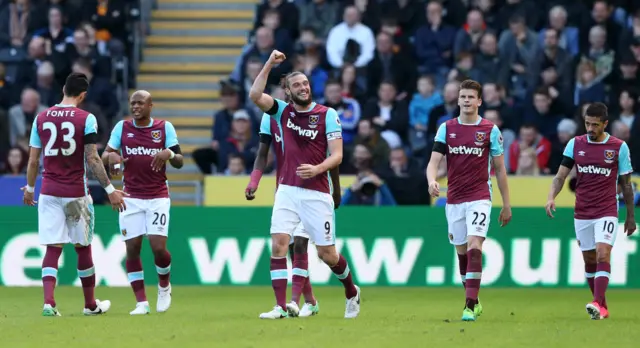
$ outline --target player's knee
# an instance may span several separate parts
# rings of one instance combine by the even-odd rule
[[[323,262],[331,267],[337,264],[339,260],[339,256],[334,246],[317,246],[317,252],[318,256]]]
[[[286,256],[289,248],[289,244],[290,238],[288,234],[272,234],[272,256],[281,257]]]
[[[596,251],[597,256],[596,257],[598,263],[605,262],[610,262],[610,255],[611,247],[608,245],[598,245]]]
[[[593,250],[591,250],[583,251],[583,259],[586,265],[587,264],[594,264],[598,262],[597,259],[597,254],[595,249]]]
[[[299,237],[295,237],[294,240],[294,253],[297,254],[306,254],[308,250],[308,240],[307,238]]]

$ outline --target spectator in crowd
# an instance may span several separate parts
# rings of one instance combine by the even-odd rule
[[[293,50],[293,46],[292,44],[294,41],[292,34],[289,30],[281,25],[281,21],[280,12],[275,9],[270,9],[264,12],[262,22],[263,26],[268,28],[272,30],[274,39],[274,45],[282,52],[286,54],[290,54]]]
[[[536,54],[538,50],[538,42],[536,33],[526,26],[526,20],[521,14],[515,14],[509,21],[509,29],[502,32],[498,45],[501,56],[501,63],[511,68],[508,79],[511,83],[508,86],[511,94],[518,99],[524,99],[528,90],[532,90],[532,87],[529,75],[534,66]]]
[[[480,37],[479,52],[474,57],[473,67],[477,69],[478,81],[484,84],[492,82],[497,82],[503,85],[507,84],[509,70],[507,65],[503,65],[498,52],[497,39],[494,33],[490,32],[487,32]]]
[[[456,62],[454,68],[450,70],[447,80],[450,81],[456,80],[461,81],[468,79],[470,79],[478,81],[482,80],[482,76],[480,75],[480,71],[474,67],[474,61],[473,54],[466,52],[460,52],[456,58]]]
[[[429,136],[427,133],[429,121],[429,115],[434,108],[444,103],[442,96],[436,89],[434,80],[432,76],[423,76],[418,79],[417,88],[418,92],[412,97],[409,107],[409,121],[410,125],[409,136],[409,141],[413,152],[425,151],[429,146]]]
[[[618,102],[619,105],[617,109],[619,110],[615,118],[619,119],[621,122],[631,129],[636,129],[640,124],[640,119],[637,117],[638,113],[638,105],[640,101],[638,94],[632,89],[624,89],[620,94]]]
[[[358,68],[364,67],[373,59],[376,44],[373,32],[370,28],[360,22],[361,18],[360,13],[354,5],[344,10],[343,22],[333,27],[329,33],[326,46],[327,50],[327,58],[332,67],[339,70],[345,63],[352,63]]]
[[[48,108],[42,104],[38,92],[32,89],[26,89],[22,91],[20,104],[13,106],[9,111],[10,135],[10,145],[13,147],[18,147],[27,152],[29,148],[29,141],[28,137],[30,133],[31,127],[36,116],[41,112],[45,111]]]
[[[263,112],[255,104],[250,102],[248,95],[252,85],[255,80],[262,69],[264,65],[261,59],[257,56],[253,56],[248,59],[245,66],[244,81],[239,86],[239,96],[241,104],[247,105],[247,108],[251,110],[252,115],[254,115],[256,121],[259,122]]]
[[[584,48],[589,47],[589,37],[591,34],[591,28],[595,26],[601,26],[606,33],[606,37],[605,41],[611,44],[619,42],[622,32],[622,28],[615,20],[612,15],[614,11],[614,7],[609,2],[609,0],[595,0],[593,3],[591,13],[589,17],[582,25],[580,29],[580,46]],[[611,47],[618,47],[616,45]]]
[[[264,17],[264,13],[270,10],[276,10],[280,14],[281,26],[288,31],[294,40],[298,38],[299,32],[298,33],[299,25],[299,11],[296,5],[286,0],[267,0],[257,5],[255,21],[253,30],[257,30],[262,25],[261,21]]]
[[[583,103],[605,102],[605,86],[603,81],[597,79],[597,71],[594,63],[588,60],[583,60],[579,65],[577,71],[577,79],[574,94],[574,104],[579,105]]]
[[[394,148],[389,155],[388,164],[380,170],[380,177],[388,186],[398,205],[426,205],[430,204],[430,196],[423,193],[428,192],[428,185],[424,172],[415,159],[409,158],[403,148]]]
[[[369,119],[361,119],[358,124],[357,133],[354,144],[365,145],[371,154],[372,168],[376,168],[382,165],[387,160],[390,149],[386,141],[382,138]],[[342,166],[340,172],[350,173],[353,174],[353,171],[349,170],[346,166]],[[343,163],[349,163],[349,161],[343,161]],[[345,171],[342,171],[344,167]]]
[[[581,58],[582,61],[591,61],[594,65],[596,69],[596,81],[603,81],[608,78],[612,71],[615,57],[614,51],[608,47],[612,44],[607,42],[606,28],[600,26],[593,26],[589,32],[589,46]]]
[[[445,85],[443,95],[444,103],[438,106],[434,107],[430,114],[428,119],[429,123],[427,132],[430,137],[434,137],[440,125],[448,120],[458,116],[459,112],[458,101],[458,96],[459,82],[455,81],[451,81]]]
[[[624,123],[620,120],[616,120],[612,122],[611,129],[611,135],[626,142],[630,141],[630,128]]]
[[[236,111],[243,110],[249,113],[249,111],[242,108],[240,96],[240,87],[232,81],[226,81],[222,80],[220,84],[220,92],[223,109],[219,111],[213,116],[214,120],[212,130],[212,138],[210,146],[195,150],[192,155],[198,167],[203,174],[212,174],[213,167],[218,168],[226,168],[226,165],[221,164],[219,161],[220,156],[218,154],[221,148],[221,143],[229,138],[234,115]],[[255,130],[257,123],[250,127]],[[253,161],[245,161],[245,163],[253,163]]]
[[[556,35],[557,46],[566,52],[572,57],[577,57],[580,52],[579,39],[579,33],[578,28],[567,25],[568,14],[566,10],[563,6],[557,5],[552,8],[549,12],[549,27],[541,30],[540,31],[538,36],[539,46],[543,47],[547,45],[547,30],[553,30]]]
[[[279,48],[275,46],[273,32],[270,28],[263,26],[256,29],[255,42],[247,52],[245,52],[241,58],[239,67],[240,69],[240,73],[235,82],[240,83],[246,79],[246,66],[248,61],[254,57],[258,58],[264,63],[267,61],[272,51]],[[278,66],[273,68],[268,80],[268,84],[279,84],[280,75],[291,71],[291,64],[290,60],[286,60]]]
[[[125,0],[84,0],[82,4],[82,10],[84,14],[83,18],[90,19],[91,23],[95,28],[95,38],[99,51],[104,53],[108,50],[107,45],[110,40],[114,39],[124,43],[127,39],[126,20],[127,22],[126,11],[126,4]]]
[[[457,57],[460,52],[476,52],[477,50],[480,39],[487,29],[484,21],[482,12],[476,9],[470,10],[467,15],[467,22],[462,28],[458,30],[454,43],[453,56]]]
[[[72,67],[73,72],[85,74],[89,81],[89,88],[84,101],[87,103],[95,104],[101,109],[103,114],[109,122],[110,125],[115,124],[113,120],[120,115],[120,103],[116,94],[115,93],[115,88],[109,79],[102,77],[94,76],[92,68],[91,61],[85,58],[80,58],[75,61]]]
[[[47,61],[42,63],[37,69],[37,80],[36,89],[40,96],[43,105],[54,105],[62,100],[62,88],[55,79],[55,73],[53,64]]]
[[[418,59],[418,68],[421,73],[434,75],[439,88],[443,87],[453,60],[453,47],[456,35],[456,31],[454,27],[443,23],[443,7],[441,2],[437,1],[429,1],[426,7],[426,11],[427,23],[418,29],[415,38],[416,55]]]
[[[500,109],[488,109],[484,111],[483,118],[487,119],[497,126],[501,132],[503,139],[503,148],[508,150],[513,142],[516,140],[516,136],[515,132],[508,128],[504,127],[504,123],[502,118]],[[509,151],[504,151],[504,160],[507,171],[509,171]]]
[[[540,12],[536,8],[536,4],[528,0],[506,0],[504,4],[501,7],[498,16],[500,23],[508,23],[510,19],[516,16],[520,16],[525,19],[525,24],[527,27],[535,29],[539,27],[540,21]],[[506,30],[507,28],[503,27],[499,30]]]
[[[392,17],[383,18],[381,23],[381,27],[379,32],[388,34],[392,37],[393,41],[393,46],[392,48],[395,53],[401,54],[407,57],[415,64],[415,49],[411,42],[415,38],[410,36],[400,28],[398,24],[396,19]]]
[[[49,47],[47,51],[53,51],[64,52],[67,44],[73,41],[73,33],[70,29],[63,26],[63,13],[61,7],[54,6],[49,8],[48,13],[48,26],[35,31],[33,35],[35,37],[41,37],[45,40],[45,44]]]
[[[0,174],[8,175],[13,176],[17,176],[26,174],[26,169],[28,156],[24,150],[18,147],[14,147],[9,150],[7,157],[5,166],[4,171],[0,171]]]
[[[380,28],[381,24],[381,20],[382,14],[380,6],[380,1],[374,0],[341,0],[342,6],[338,14],[344,14],[346,8],[352,6],[356,8],[361,15],[361,22],[373,31],[378,32]]]
[[[294,71],[301,71],[309,78],[312,95],[316,97],[322,96],[324,92],[325,86],[329,77],[329,73],[320,66],[321,60],[320,62],[321,57],[316,54],[306,54],[304,55],[296,55],[293,59],[293,67]]]
[[[380,178],[372,169],[373,165],[372,155],[370,151],[365,145],[360,144],[355,146],[352,157],[352,165],[355,170],[356,178],[354,182],[344,193],[342,200],[342,204],[347,205],[358,205],[383,206],[396,205],[395,199],[389,189]]]
[[[530,153],[525,151],[532,149],[536,156],[536,166],[543,174],[549,174],[548,164],[551,153],[551,142],[546,138],[540,135],[535,125],[531,124],[524,124],[520,129],[518,141],[513,142],[509,148],[510,164],[510,169],[513,174],[517,173],[521,158],[521,152],[526,152],[522,155],[524,162]],[[533,169],[529,168],[526,170],[530,171]]]
[[[548,165],[551,174],[556,174],[562,162],[564,150],[571,139],[576,136],[578,126],[574,120],[568,119],[563,119],[557,126],[557,135],[554,141],[552,141],[552,149]]]
[[[403,99],[412,94],[415,89],[415,67],[412,63],[410,57],[393,51],[393,37],[390,35],[381,31],[376,38],[376,52],[373,58],[367,67],[368,90],[374,92],[383,80],[393,81],[394,85],[400,95],[398,99]]]
[[[252,118],[246,110],[240,109],[233,113],[230,130],[228,136],[220,141],[220,145],[218,153],[217,164],[217,172],[224,173],[227,169],[230,157],[233,154],[239,155],[244,159],[244,163],[254,163],[259,141],[257,134],[252,127]]]
[[[570,100],[571,87],[573,82],[573,64],[571,54],[559,45],[558,30],[550,28],[544,31],[542,44],[532,65],[531,74],[532,81],[531,86],[540,86],[548,88],[553,99],[558,99],[562,105],[572,104]]]
[[[91,34],[87,29],[80,27],[75,30],[73,34],[73,38],[72,42],[67,44],[65,51],[66,64],[71,66],[73,62],[80,58],[85,58],[90,60],[92,64],[92,71],[95,76],[107,78],[111,78],[111,61],[109,57],[99,53],[94,43],[91,42]]]
[[[529,107],[525,108],[524,117],[524,122],[534,124],[541,134],[548,139],[552,139],[556,134],[556,129],[558,124],[564,117],[563,115],[558,113],[553,107],[552,102],[553,101],[549,92],[548,88],[541,87],[533,94],[533,101]]]
[[[620,52],[626,52],[632,44],[635,38],[640,37],[640,8],[637,8],[635,11],[631,20],[631,27],[624,30],[621,38],[619,47],[616,49]],[[616,48],[615,46],[611,48]]]
[[[367,101],[366,88],[362,87],[367,84],[365,84],[362,79],[359,78],[355,66],[351,64],[345,64],[342,68],[340,74],[340,80],[342,87],[342,96],[350,98],[357,100],[361,105]]]
[[[327,0],[312,0],[300,7],[300,27],[302,28],[306,27],[312,30],[315,36],[322,38],[326,38],[328,35],[331,29],[338,21],[338,2]]]
[[[238,154],[233,153],[229,155],[228,167],[225,171],[225,176],[233,176],[246,175],[247,171],[244,161],[244,158]]]
[[[632,53],[623,53],[619,61],[616,71],[614,71],[614,82],[611,87],[611,95],[608,100],[616,100],[623,90],[628,89],[638,90],[640,85],[640,72],[638,68],[640,64],[640,55],[639,53],[637,62]],[[638,46],[640,49],[640,38],[638,41]]]
[[[417,29],[424,23],[424,17],[423,13],[424,8],[419,1],[409,0],[387,0],[381,2],[381,11],[385,16],[389,16],[395,18],[403,32],[405,32],[412,36],[416,33]]]
[[[34,31],[38,29],[37,14],[37,10],[30,0],[13,0],[10,4],[3,9],[0,8],[0,48],[14,47],[15,48],[21,48],[25,47]]]
[[[408,105],[403,101],[396,101],[397,92],[393,81],[382,81],[378,89],[378,97],[371,100],[366,104],[363,110],[363,117],[371,120],[373,124],[380,132],[382,136],[392,148],[401,146],[408,143],[408,134],[409,124]]]
[[[331,80],[326,83],[324,93],[324,98],[319,101],[319,103],[336,110],[340,119],[343,135],[343,143],[347,152],[352,148],[357,132],[357,127],[361,117],[361,108],[359,104],[355,99],[343,97],[341,91],[341,85],[339,81],[335,80]]]

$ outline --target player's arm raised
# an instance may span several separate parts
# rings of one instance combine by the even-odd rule
[[[623,143],[620,149],[618,159],[618,168],[620,175],[619,180],[622,190],[623,197],[627,213],[625,221],[625,233],[629,236],[633,234],[636,229],[636,225],[634,211],[634,200],[635,194],[633,189],[633,185],[631,181],[631,175],[633,171],[630,156],[630,152],[627,144]]]
[[[437,181],[437,175],[439,166],[446,152],[446,124],[443,123],[439,128],[436,134],[434,143],[429,163],[426,170],[426,174],[428,182],[428,186],[429,194],[433,197],[438,197],[440,193],[439,188],[439,184]]]
[[[286,56],[282,53],[276,50],[274,50],[271,54],[268,60],[256,78],[249,92],[249,97],[263,112],[267,112],[274,108],[276,103],[274,98],[264,92],[272,67],[281,63],[286,59]]]
[[[490,151],[496,178],[503,202],[501,211],[499,217],[499,221],[503,227],[510,222],[512,216],[508,183],[507,172],[504,161],[504,153],[503,138],[501,133],[497,126],[494,125],[491,132],[490,141]]]
[[[569,175],[574,166],[575,163],[573,151],[574,145],[574,139],[571,139],[567,144],[563,153],[563,159],[557,173],[554,178],[548,196],[548,200],[545,206],[546,214],[553,219],[553,212],[555,212],[555,199],[562,190],[565,184],[566,179]]]

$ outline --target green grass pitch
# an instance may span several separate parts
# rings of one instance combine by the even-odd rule
[[[274,302],[271,287],[173,287],[173,305],[167,313],[155,314],[156,287],[146,287],[153,313],[140,317],[132,317],[128,314],[136,302],[130,289],[100,287],[95,290],[98,298],[112,300],[112,308],[108,314],[96,317],[84,317],[81,313],[83,305],[81,288],[58,287],[56,297],[62,317],[41,317],[42,297],[40,288],[0,288],[0,346],[5,347],[70,347],[179,347],[183,348],[212,347],[276,347],[295,346],[307,348],[319,347],[460,347],[465,346],[498,348],[503,347],[564,347],[569,348],[586,346],[637,347],[640,338],[638,290],[612,290],[607,294],[612,318],[600,321],[591,321],[583,308],[590,298],[589,289],[484,289],[480,292],[485,311],[477,322],[465,323],[460,321],[463,304],[463,290],[459,288],[388,288],[362,287],[361,316],[353,320],[343,319],[344,301],[342,288],[318,287],[315,291],[322,310],[318,316],[303,319],[297,318],[273,321],[258,319],[258,314],[271,308]]]

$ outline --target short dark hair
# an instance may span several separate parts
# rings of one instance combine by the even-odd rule
[[[337,85],[341,86],[341,81],[339,79],[333,78],[329,78],[325,83],[325,88],[330,85]]]
[[[520,129],[532,129],[536,131],[538,131],[538,127],[533,123],[529,122],[525,122],[525,123],[521,125]]]
[[[534,95],[542,95],[548,98],[551,98],[548,87],[540,87],[535,91]]]
[[[460,85],[459,90],[468,89],[474,90],[477,92],[478,98],[482,98],[482,93],[483,89],[482,85],[478,82],[473,80],[468,79],[463,81],[462,81]]]
[[[593,117],[598,117],[603,122],[608,121],[608,110],[607,106],[603,103],[599,102],[595,102],[595,103],[590,104],[587,108],[585,112],[585,118],[586,116]]]
[[[78,97],[82,93],[86,92],[88,90],[89,84],[87,76],[83,74],[79,73],[71,73],[67,78],[63,90],[64,95],[68,97]]]

